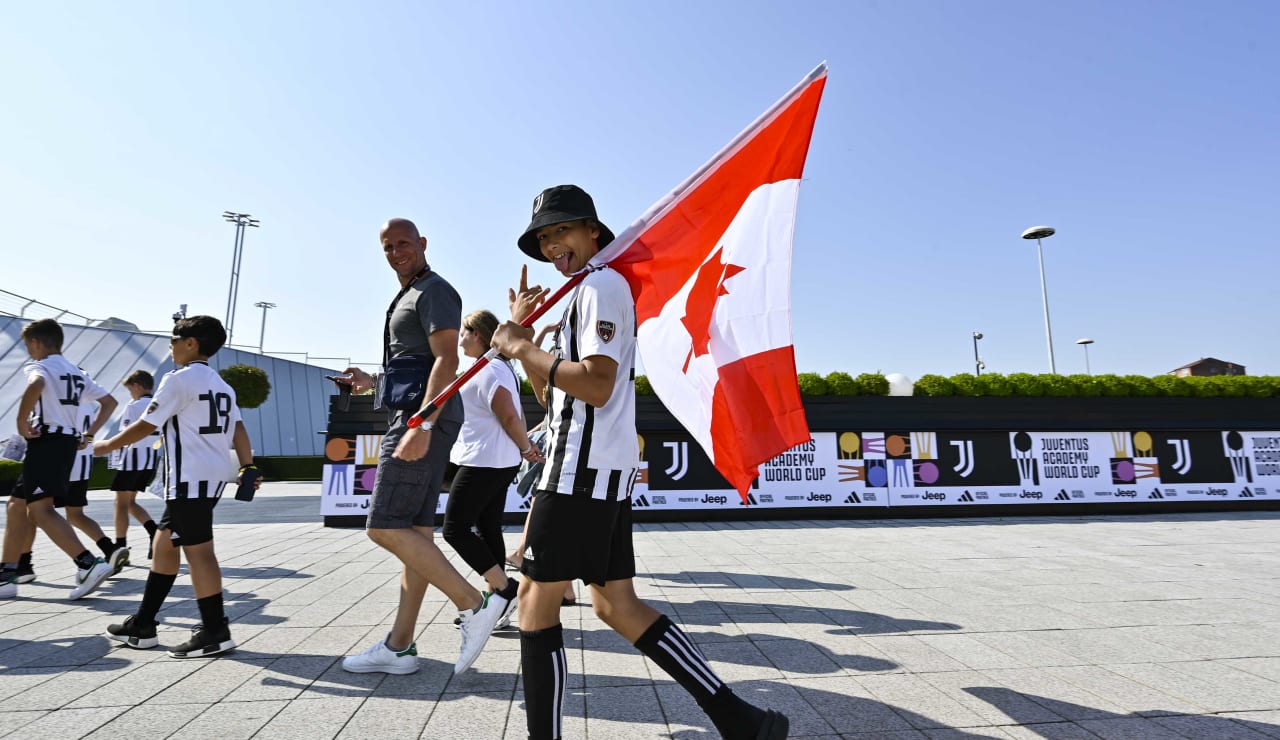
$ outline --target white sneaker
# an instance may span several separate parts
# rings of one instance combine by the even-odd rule
[[[454,668],[455,675],[465,672],[478,657],[507,606],[508,600],[496,594],[487,592],[482,594],[482,603],[477,610],[460,612],[461,621],[459,628],[461,635],[461,647],[460,656]]]
[[[68,598],[72,600],[80,599],[98,588],[104,580],[113,573],[113,567],[101,558],[96,558],[90,569],[78,569],[76,577],[76,586],[72,590]]]
[[[359,673],[381,672],[390,674],[405,675],[416,672],[419,668],[416,647],[416,643],[411,643],[409,647],[399,652],[394,652],[386,646],[385,640],[381,640],[360,654],[346,657],[342,663],[342,668],[348,672]]]

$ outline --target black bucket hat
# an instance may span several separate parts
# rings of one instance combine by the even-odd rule
[[[558,185],[544,190],[534,199],[531,222],[518,241],[518,246],[528,256],[539,261],[548,262],[541,252],[535,236],[536,231],[550,225],[572,221],[592,219],[599,225],[600,233],[596,243],[601,250],[614,239],[614,234],[599,219],[591,196],[577,185]]]

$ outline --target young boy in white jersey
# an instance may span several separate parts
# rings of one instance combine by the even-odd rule
[[[94,454],[102,456],[149,437],[157,428],[161,429],[166,460],[165,507],[153,544],[154,558],[137,614],[107,628],[107,636],[132,648],[145,649],[157,646],[156,617],[177,576],[181,557],[186,556],[201,620],[189,640],[169,650],[171,658],[209,657],[235,649],[224,610],[221,575],[213,544],[213,511],[227,482],[228,450],[234,448],[240,464],[240,477],[254,469],[250,440],[241,419],[233,389],[206,362],[226,343],[226,332],[216,317],[194,316],[177,321],[171,338],[172,356],[177,369],[165,375],[142,417],[111,438],[94,444]]]
[[[146,490],[154,480],[158,456],[159,429],[138,442],[119,449],[119,468],[111,483],[111,490],[115,492],[115,511],[114,522],[116,537],[115,546],[127,549],[127,534],[131,515],[143,525],[148,535],[148,560],[153,557],[152,541],[158,527],[149,514],[136,500],[138,492]],[[126,406],[122,415],[119,428],[123,430],[143,416],[153,396],[154,379],[151,373],[143,370],[136,370],[127,377],[123,385],[133,399]],[[128,564],[127,553],[123,563]]]
[[[517,324],[545,299],[548,291],[527,285],[527,274],[522,274],[519,291],[510,291],[512,318],[494,333],[492,344],[503,356],[520,361],[547,413],[549,436],[545,464],[529,515],[519,594],[521,657],[528,732],[531,740],[559,739],[567,668],[559,611],[565,583],[580,578],[592,588],[594,613],[680,684],[704,710],[721,735],[729,740],[780,740],[788,734],[789,718],[773,710],[762,710],[741,699],[719,678],[695,644],[667,617],[639,599],[632,584],[635,573],[630,496],[639,461],[634,402],[635,306],[627,281],[613,269],[603,268],[589,272],[570,299],[551,353],[533,343],[533,330]],[[578,186],[564,185],[546,189],[535,199],[531,222],[516,244],[534,260],[550,263],[567,277],[587,268],[589,260],[614,237],[598,219],[592,198]]]
[[[17,595],[19,561],[24,551],[30,557],[30,544],[37,526],[75,562],[78,571],[69,598],[79,599],[96,589],[114,570],[103,558],[96,558],[82,544],[69,523],[54,509],[55,499],[66,495],[73,462],[80,443],[80,403],[100,399],[104,407],[115,408],[115,400],[62,355],[63,330],[54,319],[36,320],[22,329],[21,337],[32,360],[24,366],[26,388],[20,400],[16,421],[18,433],[29,442],[21,477],[7,503],[3,550],[0,556],[0,598],[11,598]]]

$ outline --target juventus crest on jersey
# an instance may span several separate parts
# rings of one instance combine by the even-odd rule
[[[236,469],[231,457],[233,434],[241,418],[233,389],[206,362],[194,362],[164,375],[141,419],[161,429],[165,459],[165,498],[171,499],[219,497],[226,483],[235,479]]]

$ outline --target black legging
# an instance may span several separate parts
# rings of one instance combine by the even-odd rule
[[[473,467],[463,465],[458,468],[448,497],[443,528],[443,538],[475,572],[482,574],[505,560],[505,548],[502,533],[502,519],[507,489],[514,479],[519,466],[504,468]],[[479,534],[473,533],[473,526]]]

